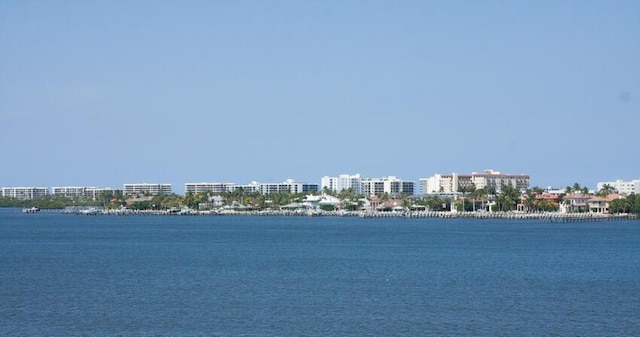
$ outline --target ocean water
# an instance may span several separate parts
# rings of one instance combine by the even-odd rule
[[[640,332],[640,222],[556,223],[525,221],[450,219],[372,219],[325,217],[163,216],[84,216],[53,214],[23,214],[16,210],[0,210],[0,335],[5,336],[639,336]]]

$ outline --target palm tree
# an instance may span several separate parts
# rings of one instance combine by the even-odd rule
[[[604,184],[600,190],[598,191],[598,195],[606,198],[609,194],[617,193],[617,189],[609,184]]]
[[[503,187],[501,192],[498,197],[499,202],[501,211],[509,211],[514,209],[520,197],[520,192],[516,189],[509,185]]]
[[[407,209],[411,208],[412,205],[413,207],[413,202],[408,198],[403,198],[402,201],[402,207],[406,208]]]
[[[354,188],[348,188],[340,191],[337,195],[337,197],[341,199],[345,199],[352,200],[356,198],[356,196]]]
[[[278,206],[283,206],[288,204],[291,202],[292,196],[290,193],[284,192],[278,192],[270,194],[273,205]]]
[[[328,186],[324,186],[322,190],[322,193],[328,195],[335,196],[336,194],[334,190],[329,188]]]
[[[465,211],[465,199],[466,193],[470,193],[475,191],[476,189],[475,184],[471,183],[470,185],[466,186],[458,186],[458,192],[461,192],[462,194],[462,211]]]
[[[536,195],[535,191],[532,189],[528,189],[526,192],[526,197],[525,204],[527,207],[529,211],[533,211],[535,209],[537,210],[536,204],[537,205],[535,197]]]
[[[629,202],[630,213],[634,213],[640,215],[640,195],[638,195],[633,193],[626,198]]]
[[[187,192],[184,197],[183,200],[184,205],[190,208],[195,208],[194,205],[195,203],[196,205],[196,200],[195,195],[191,192]]]
[[[98,199],[102,202],[103,206],[103,207],[107,208],[110,204],[111,206],[111,202],[114,198],[114,196],[113,191],[103,191],[99,193]]]
[[[609,211],[611,214],[618,213],[629,213],[631,209],[631,204],[629,200],[625,198],[623,199],[617,199],[613,200],[610,204]]]
[[[442,207],[443,201],[437,196],[432,196],[434,197],[429,197],[425,202],[425,204],[428,208],[429,210],[436,211],[442,210],[444,208]]]
[[[182,198],[174,194],[170,195],[166,195],[162,200],[161,206],[165,209],[167,209],[180,207],[183,201]]]
[[[484,192],[483,189],[476,189],[472,192],[471,192],[469,196],[472,198],[472,203],[473,201],[472,209],[474,213],[476,210],[476,202],[478,198],[481,198]]]
[[[580,192],[582,189],[579,183],[575,182],[572,188],[572,191],[575,192]]]
[[[483,210],[486,210],[486,206],[487,207],[485,203],[494,197],[496,193],[495,188],[490,186],[486,186],[482,188],[477,190],[476,191],[477,198],[479,198],[482,202],[482,206]]]

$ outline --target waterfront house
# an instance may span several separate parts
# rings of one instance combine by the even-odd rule
[[[153,196],[148,196],[133,194],[132,196],[125,201],[125,203],[128,208],[132,206],[132,204],[138,203],[147,202],[151,201],[153,198]]]
[[[567,212],[573,213],[578,212],[585,212],[589,211],[588,201],[594,197],[588,194],[584,194],[578,193],[580,194],[569,194],[564,197],[564,202]]]
[[[609,213],[610,203],[614,200],[626,198],[619,194],[610,194],[605,196],[597,196],[593,197],[588,200],[589,212],[594,213],[604,214]]]
[[[367,198],[366,199],[366,203],[364,204],[364,208],[368,210],[375,210],[381,204],[381,200],[380,197],[374,195]]]
[[[380,204],[376,207],[376,210],[381,211],[402,211],[406,209],[403,205],[403,200],[401,199],[390,199]]]
[[[535,194],[533,200],[529,201],[529,197],[527,194],[523,194],[520,198],[520,202],[517,206],[517,211],[530,211],[534,210],[541,211],[546,211],[551,208],[558,209],[559,205],[558,201],[559,197],[558,195],[549,193],[545,191],[541,193]]]
[[[324,193],[321,195],[316,195],[310,194],[305,196],[303,203],[308,206],[310,206],[313,208],[318,208],[322,206],[331,206],[335,207],[340,204],[341,200],[333,196]]]
[[[198,204],[198,209],[201,210],[209,210],[214,209],[218,207],[222,207],[224,204],[224,198],[219,195],[215,195],[208,198],[208,202],[202,202]]]

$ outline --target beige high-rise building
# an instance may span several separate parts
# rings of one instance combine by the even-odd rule
[[[529,175],[521,174],[503,174],[497,171],[491,170],[486,170],[482,173],[474,172],[470,174],[460,174],[456,173],[446,174],[436,174],[432,177],[420,179],[422,194],[455,194],[459,192],[461,188],[467,188],[474,185],[476,189],[481,189],[487,187],[494,188],[496,192],[500,192],[504,186],[511,186],[519,190],[525,190],[529,188],[530,184],[530,179]]]

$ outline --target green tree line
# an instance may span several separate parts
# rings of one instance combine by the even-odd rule
[[[37,199],[25,200],[6,197],[0,197],[0,207],[19,207],[26,208],[35,207],[43,209],[59,209],[69,206],[102,206],[106,208],[118,208],[125,205],[130,209],[145,210],[164,210],[174,208],[188,207],[192,209],[200,209],[200,205],[210,204],[211,200],[214,195],[222,198],[222,205],[241,204],[252,209],[278,209],[285,205],[296,202],[302,202],[305,198],[305,194],[301,193],[297,194],[285,192],[281,192],[270,194],[262,194],[258,192],[246,192],[241,189],[232,191],[214,194],[210,192],[188,193],[182,196],[176,194],[152,196],[148,195],[141,198],[130,199],[119,191],[110,191],[102,194],[95,200],[84,198],[68,198],[57,196],[47,196]],[[494,188],[488,187],[477,189],[473,185],[460,188],[461,197],[455,199],[432,196],[421,198],[398,196],[402,201],[402,206],[407,208],[418,205],[433,211],[445,211],[450,209],[453,202],[456,210],[467,211],[487,210],[490,204],[493,211],[511,211],[516,210],[518,204],[522,202],[529,211],[558,211],[558,203],[562,203],[566,194],[560,195],[556,203],[552,200],[536,199],[534,196],[544,191],[537,186],[527,190],[522,201],[520,191],[510,186],[505,186],[498,194]],[[325,193],[332,195],[342,200],[338,207],[347,210],[355,210],[362,208],[364,195],[356,194],[353,189],[345,189],[338,193],[325,189]],[[610,201],[610,213],[631,213],[640,214],[640,195],[631,194],[627,198]],[[566,193],[583,193],[585,189],[576,183],[573,187],[567,187]],[[603,188],[597,195],[605,196],[616,191],[609,188]],[[379,197],[384,202],[393,197],[385,193]],[[322,209],[333,210],[332,206],[325,205]]]
[[[629,213],[640,214],[640,195],[632,194],[627,197],[628,198],[622,199],[617,199],[610,202],[610,213],[614,214],[621,213]]]
[[[100,206],[102,205],[101,201],[82,198],[74,199],[57,196],[48,196],[39,198],[26,200],[7,197],[0,197],[0,207],[29,208],[34,207],[42,209],[60,209],[69,206]]]

